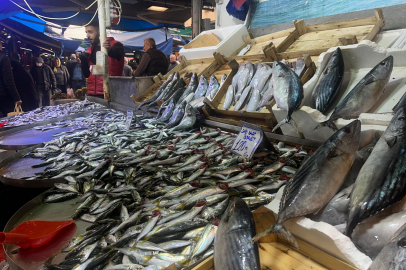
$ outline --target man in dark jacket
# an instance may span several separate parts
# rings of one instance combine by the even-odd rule
[[[12,59],[11,63],[13,75],[16,87],[23,102],[21,106],[24,112],[27,112],[38,108],[38,97],[35,89],[35,85],[31,75],[23,66],[19,61]]]
[[[56,79],[53,71],[48,65],[44,65],[44,61],[41,57],[37,57],[36,61],[35,66],[33,66],[31,70],[31,74],[33,78],[38,96],[39,105],[40,107],[45,106],[49,106],[51,98],[52,91],[57,88]]]
[[[72,88],[74,92],[78,89],[80,89],[86,86],[86,82],[84,77],[83,74],[81,66],[81,59],[79,58],[76,59],[78,60],[72,61],[72,62],[68,68],[68,69],[70,76],[68,85]]]
[[[154,76],[159,73],[166,74],[169,66],[169,62],[165,54],[156,48],[155,40],[152,38],[146,38],[144,41],[144,53],[137,69],[133,73],[133,77],[148,76]]]
[[[0,41],[0,111],[3,116],[7,116],[8,113],[14,111],[15,105],[19,105],[23,103],[22,102],[19,94],[17,90],[15,85],[11,66],[9,58],[2,52],[2,44]]]

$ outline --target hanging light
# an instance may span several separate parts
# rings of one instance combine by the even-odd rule
[[[167,10],[169,8],[165,7],[155,6],[151,6],[146,10],[157,11],[162,12]]]

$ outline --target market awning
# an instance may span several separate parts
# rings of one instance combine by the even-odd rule
[[[114,37],[114,39],[121,42],[125,47],[127,52],[131,52],[133,50],[143,51],[143,45],[144,39],[150,37],[154,38],[155,42],[156,42],[157,48],[167,55],[170,55],[172,52],[173,43],[173,39],[171,35],[166,35],[163,31],[157,30],[153,30],[146,32],[134,32],[114,33],[110,33],[108,36]]]
[[[6,28],[10,31],[19,36],[27,43],[45,50],[49,50],[54,52],[59,53],[62,47],[62,43],[58,41],[25,25],[17,21],[8,18],[0,21],[0,27]]]
[[[183,28],[185,23],[191,16],[191,0],[173,0],[169,2],[157,0],[146,0],[142,1],[132,0],[121,0],[122,10],[122,15],[119,25],[113,25],[112,29],[127,31],[149,30],[159,27],[168,27]],[[83,25],[89,22],[95,13],[97,8],[97,3],[86,10],[86,8],[92,4],[95,0],[67,1],[43,0],[30,0],[28,5],[38,14],[53,18],[62,18],[71,16],[80,11],[78,15],[66,20],[56,20],[46,19],[61,26],[78,25]],[[25,13],[27,13],[28,8],[26,4],[23,0],[13,0],[19,5],[26,10]],[[164,8],[163,11],[150,10],[152,6]],[[9,0],[4,0],[4,2],[10,3]],[[6,9],[3,13],[7,13]]]
[[[39,32],[44,33],[46,27],[46,23],[38,18],[30,15],[28,15],[22,12],[21,12],[9,17],[11,19],[25,25],[26,26]]]
[[[75,40],[52,36],[54,37],[51,37],[61,42],[63,46],[61,54],[63,53],[70,54],[75,53],[80,45],[81,45],[82,41]]]

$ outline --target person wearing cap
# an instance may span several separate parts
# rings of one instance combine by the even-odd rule
[[[40,107],[45,106],[49,106],[51,98],[52,91],[57,88],[56,79],[54,73],[50,67],[44,63],[43,57],[37,57],[36,60],[35,66],[33,66],[30,73],[33,78],[35,85],[38,97],[39,105]]]
[[[20,96],[15,85],[11,66],[9,58],[3,53],[2,49],[2,44],[0,41],[0,111],[3,116],[7,116],[8,113],[13,112],[16,105],[21,105],[22,103]]]
[[[100,41],[100,36],[98,24],[93,23],[85,27],[86,34],[87,38],[92,44],[85,52],[80,55],[82,71],[85,78],[87,78],[88,87],[87,94],[90,95],[94,95],[102,97],[104,95],[103,84],[103,76],[96,76],[92,74],[91,69],[92,65],[96,65],[96,53],[101,50],[101,45],[108,50],[108,54],[109,72],[109,76],[122,76],[123,72],[124,62],[124,48],[123,44],[115,40],[111,37],[107,37],[106,41],[102,45]]]

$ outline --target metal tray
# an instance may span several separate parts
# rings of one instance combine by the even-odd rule
[[[21,150],[34,145],[39,144],[50,141],[59,137],[53,137],[53,135],[57,133],[71,130],[74,128],[79,128],[79,126],[72,127],[66,127],[54,129],[47,130],[43,131],[34,129],[34,128],[23,130],[11,133],[0,137],[0,149],[9,150]]]
[[[55,237],[52,241],[45,245],[38,248],[21,249],[17,246],[11,244],[3,245],[6,254],[7,260],[10,265],[11,269],[22,270],[35,270],[40,269],[45,262],[51,258],[53,264],[62,262],[67,253],[61,253],[62,250],[73,237],[83,233],[91,223],[85,222],[81,220],[77,220],[74,224],[64,229],[59,233]],[[55,221],[70,220],[77,207],[76,203],[79,197],[68,201],[57,203],[47,204],[43,203],[43,199],[46,195],[44,192],[19,209],[8,222],[5,227],[4,231],[8,232],[23,222],[29,220],[36,220]]]
[[[0,162],[0,181],[7,185],[29,188],[34,188],[53,187],[55,183],[62,183],[67,181],[61,178],[59,179],[30,180],[24,180],[20,178],[24,177],[29,177],[34,175],[34,173],[41,172],[47,167],[31,168],[32,165],[39,164],[44,161],[40,159],[28,158],[22,158],[25,154],[43,145],[41,144],[37,144],[17,152],[7,157]]]
[[[104,108],[99,108],[99,109],[82,112],[58,118],[54,118],[25,125],[13,127],[1,127],[0,130],[0,135],[1,137],[9,134],[28,129],[32,128],[36,126],[40,126],[55,122],[66,120],[74,119],[80,117],[86,116],[91,113],[92,113],[101,109],[106,109]]]

